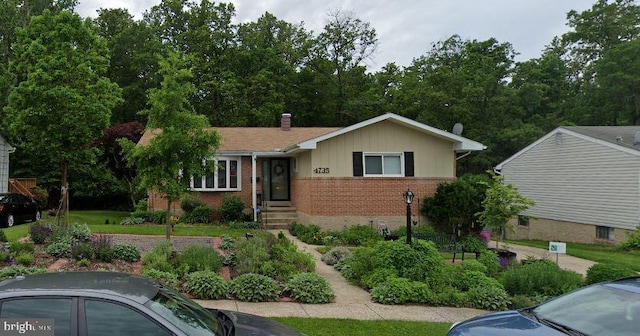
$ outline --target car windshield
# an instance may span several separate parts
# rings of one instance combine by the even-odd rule
[[[158,294],[151,300],[144,305],[148,307],[165,318],[178,328],[183,331],[188,335],[199,336],[225,335],[222,325],[218,318],[191,300],[176,292],[167,288],[160,288]]]
[[[588,335],[603,335],[614,336],[637,335],[640,318],[640,288],[614,284],[603,284],[584,288],[538,306],[533,311],[538,318],[568,327]]]

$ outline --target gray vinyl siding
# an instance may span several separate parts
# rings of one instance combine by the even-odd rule
[[[9,166],[9,150],[10,148],[8,144],[4,141],[2,137],[0,137],[0,194],[8,191]]]
[[[557,143],[555,134],[504,165],[502,171],[506,182],[516,185],[520,193],[536,202],[536,206],[523,213],[533,217],[627,229],[632,230],[637,226],[640,216],[640,196],[639,192],[640,166],[640,157],[597,143],[563,133],[561,143]]]

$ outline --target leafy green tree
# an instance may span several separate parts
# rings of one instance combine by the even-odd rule
[[[504,177],[490,172],[492,176],[492,180],[488,185],[485,198],[482,202],[483,209],[477,214],[481,223],[485,228],[493,230],[497,235],[496,246],[498,249],[503,233],[507,230],[513,230],[509,223],[511,219],[526,210],[535,205],[535,202],[520,194],[515,186],[504,182]]]
[[[477,213],[482,210],[482,201],[484,200],[489,180],[486,175],[472,175],[468,174],[461,177],[452,182],[446,183],[441,183],[438,187],[434,196],[425,198],[421,211],[426,216],[437,231],[447,233],[456,233],[457,225],[462,224],[461,233],[465,235],[479,232],[482,228],[478,222]]]
[[[119,141],[127,154],[127,161],[136,167],[140,179],[141,187],[161,193],[167,199],[166,238],[170,238],[172,229],[170,218],[171,204],[189,190],[190,176],[203,174],[203,160],[212,157],[219,143],[219,135],[214,131],[205,129],[209,126],[206,117],[195,113],[188,99],[195,89],[191,82],[192,76],[191,72],[185,68],[185,61],[177,52],[173,52],[160,61],[160,74],[164,77],[161,87],[150,91],[147,131],[153,132],[154,136],[147,144],[137,146],[130,140]]]
[[[82,19],[79,15],[66,11],[55,14],[46,9],[42,16],[33,17],[27,29],[18,29],[17,42],[14,46],[16,59],[10,66],[21,83],[9,95],[9,104],[5,109],[11,125],[13,142],[22,151],[33,154],[32,160],[41,162],[42,167],[60,167],[62,186],[67,192],[69,167],[95,162],[97,152],[90,145],[109,124],[111,110],[120,100],[120,89],[105,76],[109,62],[106,56],[108,52],[105,41],[97,36],[91,21]],[[62,208],[68,210],[68,202]],[[67,202],[68,197],[63,197],[63,202]]]
[[[309,67],[327,79],[334,94],[331,99],[335,101],[335,109],[331,111],[325,111],[325,113],[335,114],[337,119],[334,124],[345,126],[354,122],[360,121],[367,118],[358,114],[359,110],[351,107],[358,102],[360,97],[356,95],[362,88],[358,86],[365,73],[364,61],[371,57],[377,48],[378,44],[377,34],[370,24],[354,17],[353,13],[347,13],[339,11],[333,11],[328,14],[328,22],[317,38],[312,50],[311,58],[308,63]]]

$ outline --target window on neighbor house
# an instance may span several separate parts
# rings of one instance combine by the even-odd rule
[[[364,153],[364,176],[402,176],[403,172],[402,161],[402,153]]]
[[[613,240],[614,238],[614,229],[610,227],[600,226],[596,226],[596,239]]]
[[[527,216],[519,215],[518,218],[518,226],[528,227],[529,225],[529,217]]]
[[[240,183],[239,183],[241,175],[240,166],[241,159],[238,157],[219,157],[214,160],[207,160],[205,164],[208,165],[216,165],[212,172],[202,176],[195,176],[192,178],[191,187],[193,190],[204,191],[223,191],[240,190]]]

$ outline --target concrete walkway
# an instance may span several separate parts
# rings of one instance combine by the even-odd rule
[[[291,302],[273,302],[251,303],[234,300],[195,300],[205,307],[236,311],[269,317],[303,317],[326,318],[345,318],[363,320],[404,320],[438,322],[454,322],[463,320],[488,312],[482,310],[467,308],[435,307],[416,305],[384,305],[372,302],[369,293],[362,288],[349,284],[343,276],[331,266],[325,264],[321,259],[321,254],[316,250],[316,246],[309,245],[290,235],[287,230],[282,230],[284,234],[297,245],[300,250],[311,253],[316,261],[316,273],[324,277],[330,284],[336,297],[335,302],[326,304],[306,304]],[[592,262],[564,255],[560,255],[559,262],[561,267],[575,270],[584,274]],[[510,245],[510,250],[516,252],[519,259],[529,256],[535,256],[539,258],[547,258],[551,255],[545,250],[519,246]],[[272,231],[276,236],[279,231]]]

